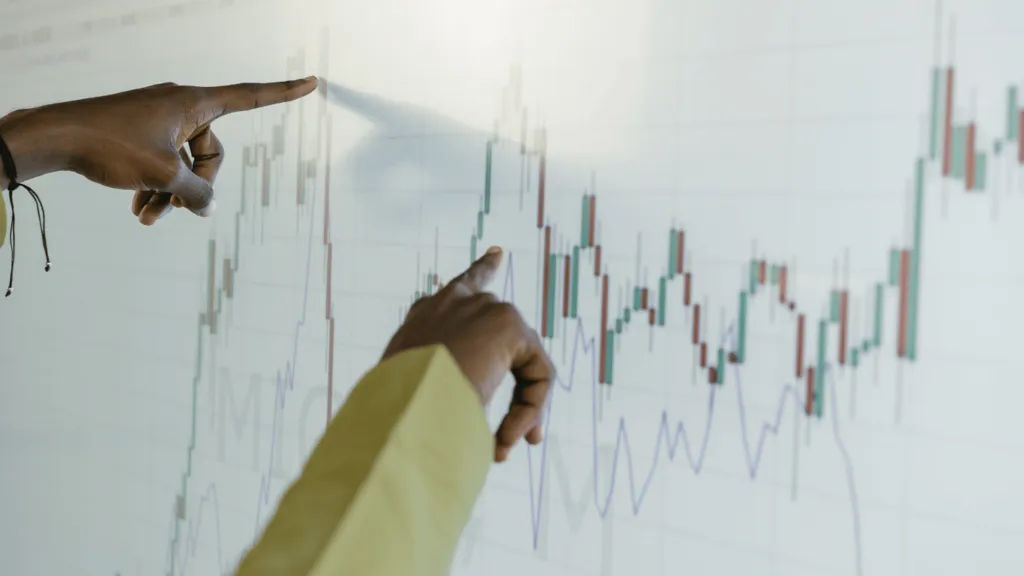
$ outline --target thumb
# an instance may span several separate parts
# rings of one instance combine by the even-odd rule
[[[178,169],[174,178],[164,191],[169,193],[180,200],[181,205],[201,217],[208,217],[213,215],[216,207],[216,203],[213,197],[213,188],[210,182],[195,174],[177,153],[178,159]]]

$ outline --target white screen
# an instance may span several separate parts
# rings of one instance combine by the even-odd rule
[[[455,275],[490,244],[508,252],[495,292],[516,303],[545,338],[559,371],[542,447],[517,447],[508,463],[493,467],[454,559],[453,575],[867,575],[1010,574],[1023,568],[1016,547],[1024,534],[1024,426],[1018,365],[1024,268],[1014,255],[1024,243],[1024,155],[1020,151],[1024,80],[1024,5],[1016,0],[626,0],[135,1],[0,0],[0,110],[8,110],[170,81],[208,85],[320,75],[330,80],[328,96],[220,119],[214,126],[228,153],[215,187],[218,214],[205,220],[179,210],[147,229],[129,213],[131,191],[109,191],[67,172],[39,178],[54,269],[46,274],[29,196],[15,192],[20,234],[14,295],[0,303],[0,554],[4,574],[177,575],[229,573],[260,531],[349,389],[376,360],[415,294]],[[507,387],[487,412],[495,425],[509,399]]]

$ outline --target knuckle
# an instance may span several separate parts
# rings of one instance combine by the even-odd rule
[[[508,323],[519,323],[521,319],[518,309],[512,304],[508,302],[496,302],[493,308],[495,316],[503,322]]]
[[[248,82],[241,85],[243,89],[247,94],[247,100],[249,101],[252,108],[256,108],[260,106],[261,85],[258,83]]]
[[[218,98],[216,92],[210,88],[205,87],[197,89],[196,100],[202,103],[201,106],[205,114],[204,120],[206,120],[218,117],[224,113],[225,109],[222,99]]]
[[[473,290],[463,277],[460,277],[450,283],[448,287],[450,294],[460,297],[468,296],[473,294]]]
[[[210,141],[210,145],[212,153],[219,157],[223,156],[225,152],[225,149],[221,141],[211,132],[209,133]]]
[[[461,274],[452,282],[468,289],[472,288],[474,281],[473,275],[471,270],[467,270],[467,271]]]
[[[182,115],[186,120],[187,124],[193,124],[201,121],[199,111],[199,105],[203,99],[202,93],[198,90],[183,89],[179,91],[179,95]],[[193,126],[188,126],[190,132]]]
[[[475,304],[495,304],[499,303],[498,298],[493,293],[485,292],[477,293],[470,297],[470,301]]]

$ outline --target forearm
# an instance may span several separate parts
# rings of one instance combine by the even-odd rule
[[[0,119],[0,134],[11,153],[18,182],[23,182],[53,172],[68,169],[74,159],[66,145],[69,140],[62,135],[63,130],[60,125],[54,125],[51,120],[41,116],[47,113],[45,109],[16,110]],[[10,186],[11,175],[0,163],[0,189],[6,190]]]
[[[284,574],[299,576],[342,575],[377,576],[400,574],[404,576],[435,575],[446,573],[466,521],[482,487],[493,453],[493,440],[477,396],[447,351],[439,346],[408,351],[382,363],[357,385],[310,457],[300,478],[287,492],[260,540],[241,562],[237,576]]]

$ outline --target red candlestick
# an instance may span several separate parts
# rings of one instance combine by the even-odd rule
[[[949,176],[951,172],[952,150],[952,116],[954,89],[954,71],[951,66],[947,70],[945,111],[944,126],[944,133],[943,176]]]
[[[779,271],[779,302],[784,304],[786,301],[787,293],[787,270],[786,266],[782,266]]]
[[[908,306],[908,294],[910,254],[908,250],[901,251],[900,268],[900,292],[899,309],[898,332],[898,346],[897,355],[901,358],[905,357],[906,353],[906,345]]]
[[[692,334],[692,344],[697,345],[700,341],[699,332],[700,334],[700,312],[701,308],[699,304],[695,304],[694,307],[693,321]]]
[[[544,247],[543,270],[543,283],[542,310],[541,337],[547,337],[548,316],[551,312],[548,308],[549,297],[550,275],[552,272],[550,269],[550,254],[551,232],[550,226],[544,226]]]
[[[813,410],[815,393],[814,394],[815,380],[815,372],[813,367],[807,367],[807,379],[806,383],[807,385],[805,397],[805,415],[811,415]]]
[[[588,246],[592,247],[595,246],[595,233],[596,211],[596,196],[592,195],[589,198],[589,208],[588,231]]]
[[[563,296],[563,317],[568,319],[570,307],[570,291],[571,285],[570,281],[571,277],[571,256],[566,255],[564,261],[564,278],[563,283],[564,287]]]
[[[1024,165],[1024,109],[1020,113],[1019,121],[1018,142],[1019,163]]]
[[[676,273],[683,274],[684,266],[685,233],[682,231],[678,231],[677,236],[677,248],[676,269]]]

